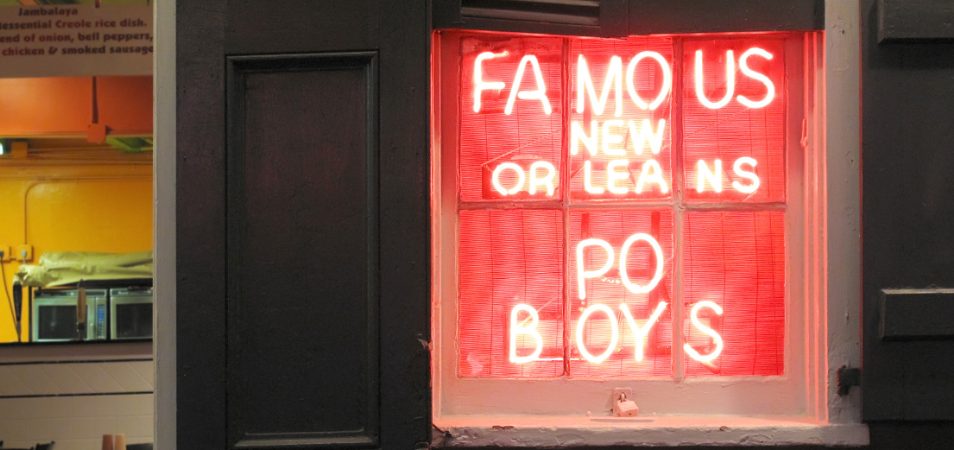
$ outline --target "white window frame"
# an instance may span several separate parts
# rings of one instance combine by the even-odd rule
[[[153,353],[155,362],[154,433],[155,449],[176,450],[177,444],[176,412],[177,386],[176,350],[177,346],[176,311],[176,131],[177,92],[176,83],[176,13],[178,0],[161,0],[153,2],[153,10],[155,34],[154,73],[154,134],[156,150],[153,154],[154,205],[153,209],[154,257],[155,262],[154,285],[154,324]]]
[[[538,380],[460,379],[456,377],[456,330],[456,310],[455,259],[457,197],[453,151],[442,152],[440,121],[435,120],[432,135],[432,243],[433,317],[433,421],[452,445],[562,445],[553,431],[566,431],[590,445],[627,443],[669,445],[755,442],[770,444],[818,443],[862,446],[868,442],[867,428],[860,423],[860,400],[856,389],[849,397],[838,397],[835,374],[840,366],[860,366],[860,196],[858,120],[858,78],[859,22],[857,1],[827,1],[825,39],[816,34],[806,40],[804,56],[816,59],[813,81],[818,88],[803,87],[805,108],[818,108],[806,124],[805,159],[791,157],[797,152],[788,151],[788,205],[803,214],[788,214],[786,221],[787,287],[785,375],[780,377],[731,377],[690,380],[675,388],[672,381],[581,380],[577,379]],[[674,389],[690,388],[707,400],[699,405],[674,405],[683,415],[647,418],[610,418],[605,413],[613,387],[635,387],[637,399],[649,404],[664,402]],[[432,117],[440,117],[442,110],[456,107],[456,95],[440,96],[437,85],[432,87]],[[436,46],[432,71],[443,71]],[[792,323],[805,323],[804,331],[793,332]],[[803,178],[790,175],[802,169]]]

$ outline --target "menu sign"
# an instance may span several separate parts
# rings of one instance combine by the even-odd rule
[[[154,46],[153,42],[152,7],[144,1],[142,5],[106,5],[99,7],[92,5],[24,6],[0,6],[0,77],[82,76],[95,75],[151,75]]]

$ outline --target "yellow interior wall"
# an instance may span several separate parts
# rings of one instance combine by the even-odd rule
[[[118,252],[149,251],[152,247],[152,167],[147,164],[44,164],[0,165],[0,249],[16,251],[18,245],[31,244],[34,250],[34,264],[44,252],[63,251]],[[0,342],[16,342],[16,334],[7,295],[2,295],[0,302]],[[7,293],[11,295],[12,279],[19,266],[19,261],[2,262]],[[29,312],[24,298],[22,318],[22,341],[28,341]]]

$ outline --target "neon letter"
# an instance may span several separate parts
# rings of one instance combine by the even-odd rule
[[[526,177],[526,176],[523,170],[518,164],[511,162],[504,162],[497,166],[492,173],[492,185],[502,196],[512,195],[522,190]],[[502,172],[507,169],[514,171],[517,175],[517,182],[512,188],[508,189],[501,184],[500,177]]]
[[[753,109],[762,108],[770,104],[774,98],[775,94],[775,87],[771,80],[763,74],[752,70],[748,66],[747,60],[749,56],[756,55],[768,60],[773,60],[773,55],[767,51],[758,47],[754,47],[747,50],[740,56],[739,65],[740,71],[745,75],[762,83],[766,88],[766,93],[762,100],[756,101],[751,100],[742,95],[737,96],[737,100],[744,105]]]
[[[648,335],[665,310],[668,304],[664,301],[660,301],[649,317],[640,328],[626,304],[620,304],[619,307],[629,325],[634,337],[634,347],[635,361],[640,362],[644,360],[646,339]]]
[[[615,252],[609,243],[601,239],[595,238],[589,238],[580,241],[576,246],[576,258],[578,291],[578,297],[581,301],[586,299],[586,291],[585,280],[588,278],[594,278],[606,274],[612,266],[615,258]],[[606,252],[607,256],[606,262],[598,269],[590,271],[585,270],[585,249],[590,246],[596,246],[600,247]]]
[[[625,180],[629,178],[630,174],[628,170],[629,161],[624,159],[613,159],[606,166],[607,188],[612,194],[623,195],[628,192],[628,188],[624,186],[620,186],[616,184],[619,181]]]
[[[724,345],[721,335],[716,331],[702,322],[698,317],[700,309],[705,308],[711,309],[719,316],[723,315],[723,310],[720,305],[712,301],[704,300],[693,305],[690,312],[690,322],[703,333],[711,337],[715,348],[713,351],[706,355],[702,355],[687,343],[684,343],[684,349],[685,353],[695,360],[706,365],[710,365],[722,352]]]
[[[629,95],[633,102],[642,110],[653,110],[657,109],[669,93],[672,86],[672,75],[669,63],[665,59],[661,54],[653,51],[642,51],[632,58],[627,66],[626,73],[626,87]],[[656,97],[652,102],[648,103],[639,96],[634,84],[634,79],[635,71],[639,62],[646,58],[650,58],[654,60],[659,64],[663,77],[663,85]]]
[[[737,176],[744,178],[750,181],[750,184],[744,185],[736,181],[732,181],[732,187],[741,193],[750,194],[755,192],[760,187],[760,179],[755,172],[755,168],[757,164],[757,160],[747,156],[737,158],[733,165],[733,170]],[[745,165],[751,166],[751,170],[745,170],[742,166]]]
[[[629,121],[629,131],[630,139],[636,155],[642,155],[643,149],[646,143],[650,147],[651,151],[654,155],[658,155],[661,151],[666,123],[665,119],[658,119],[656,131],[652,130],[652,123],[650,119],[642,119],[640,129],[636,130],[636,121]]]
[[[505,83],[501,81],[484,81],[482,77],[482,63],[484,60],[507,56],[508,52],[504,51],[498,53],[488,52],[479,53],[474,62],[473,81],[474,88],[473,95],[473,111],[478,114],[481,109],[481,93],[485,90],[493,90],[500,91],[505,88]]]
[[[702,50],[696,50],[695,57],[695,88],[697,97],[700,103],[709,109],[719,109],[727,105],[732,98],[735,86],[735,71],[734,54],[732,50],[727,50],[726,55],[726,91],[724,97],[717,102],[712,102],[706,97],[704,85],[703,62],[703,54]]]
[[[543,109],[546,115],[550,115],[552,111],[550,103],[546,94],[546,86],[544,82],[542,73],[537,58],[533,55],[526,55],[520,61],[511,89],[505,109],[505,115],[511,115],[512,114],[515,101],[518,97],[522,100],[539,100],[542,104]],[[520,89],[522,80],[527,64],[532,68],[537,86],[537,90],[525,91]]]
[[[611,308],[604,304],[594,304],[587,307],[582,313],[577,322],[576,337],[576,342],[577,348],[585,360],[591,363],[599,364],[606,360],[613,352],[618,345],[619,337],[619,328],[617,323],[615,314]],[[605,350],[600,355],[596,356],[592,355],[588,350],[584,339],[585,335],[584,331],[586,320],[595,312],[602,312],[608,317],[611,329],[610,342]]]
[[[714,164],[714,169],[710,170],[708,166],[704,160],[699,160],[696,165],[696,190],[699,194],[705,191],[705,185],[707,182],[711,185],[714,192],[718,193],[722,193],[722,161],[719,159],[715,159]]]
[[[640,174],[637,181],[635,192],[639,194],[643,192],[645,182],[651,182],[656,183],[659,187],[660,192],[664,194],[668,193],[668,187],[663,175],[663,171],[657,160],[651,159],[646,161],[642,164]]]
[[[510,315],[509,361],[514,364],[521,364],[536,361],[542,352],[544,343],[542,337],[537,330],[537,326],[539,322],[539,316],[535,308],[526,304],[517,304],[512,309]],[[528,356],[517,356],[517,345],[518,335],[524,335],[532,337],[535,344],[534,351]],[[523,321],[529,320],[529,324],[525,324],[518,321],[518,316],[521,311],[525,312],[529,317]]]
[[[590,104],[596,115],[603,115],[611,89],[615,89],[615,109],[614,116],[619,117],[622,113],[622,59],[617,56],[612,56],[609,63],[600,94],[597,98],[595,87],[585,58],[582,54],[578,56],[577,75],[577,99],[576,110],[578,114],[584,112],[584,101],[587,93],[590,99]]]
[[[555,191],[555,183],[556,169],[549,161],[537,161],[532,163],[529,169],[529,192],[531,195],[536,194],[536,189],[538,185],[542,185],[546,187],[546,196],[552,196]],[[542,176],[538,176],[538,169],[542,169],[544,173]]]
[[[604,122],[601,132],[602,136],[602,148],[605,155],[610,156],[625,156],[625,148],[619,147],[614,147],[624,142],[624,135],[613,132],[615,128],[622,128],[626,126],[624,120],[612,119]]]
[[[589,160],[585,160],[583,164],[583,177],[584,189],[588,194],[597,195],[602,194],[606,191],[602,187],[598,186],[594,186],[592,183],[592,162]]]
[[[571,155],[576,156],[579,152],[579,143],[583,143],[591,157],[595,157],[598,151],[597,146],[598,139],[597,132],[597,121],[590,121],[590,133],[588,135],[579,121],[571,121],[570,142],[570,149]]]
[[[619,270],[620,278],[624,286],[631,292],[635,294],[639,294],[651,292],[660,282],[663,275],[664,257],[662,249],[658,242],[651,235],[644,233],[636,233],[627,238],[620,249],[619,262]],[[656,268],[653,276],[649,282],[644,286],[642,286],[632,283],[628,275],[627,262],[627,258],[630,247],[638,241],[644,241],[648,243],[653,250]]]

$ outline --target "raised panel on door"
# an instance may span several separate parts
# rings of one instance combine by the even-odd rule
[[[227,357],[230,441],[238,448],[284,445],[294,449],[321,445],[374,447],[377,441],[378,363],[378,252],[377,91],[374,52],[275,56],[235,57],[228,58],[228,186],[228,315],[229,341]]]

